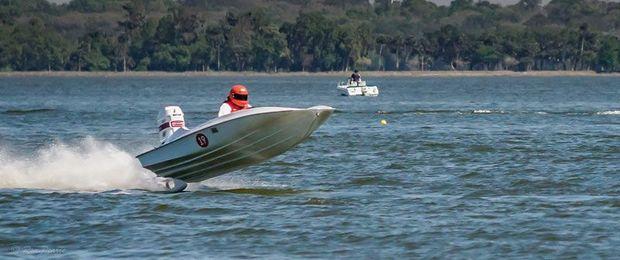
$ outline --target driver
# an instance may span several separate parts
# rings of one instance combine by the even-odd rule
[[[251,108],[251,106],[248,101],[249,93],[246,87],[242,85],[234,85],[231,89],[228,96],[226,101],[224,101],[219,110],[218,117],[232,113],[237,111],[246,109]]]
[[[359,86],[359,82],[361,81],[361,76],[358,70],[354,70],[354,72],[351,76],[350,78],[351,82],[356,82]]]

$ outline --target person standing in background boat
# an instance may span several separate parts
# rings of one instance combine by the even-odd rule
[[[361,76],[358,70],[354,70],[354,72],[351,76],[351,82],[356,82],[359,86],[359,82],[361,81]]]
[[[231,89],[228,96],[226,101],[224,101],[219,110],[218,117],[220,117],[237,111],[252,108],[248,101],[249,93],[246,87],[242,85],[234,85]]]

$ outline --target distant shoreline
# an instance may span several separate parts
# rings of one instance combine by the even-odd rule
[[[223,71],[189,72],[140,71],[124,72],[88,72],[66,71],[45,71],[21,72],[0,72],[0,78],[7,77],[286,77],[293,76],[308,77],[313,76],[336,77],[348,77],[352,72],[279,72],[275,73],[246,71],[248,72]],[[525,72],[505,71],[362,71],[362,76],[367,77],[498,77],[502,76],[515,77],[580,77],[584,76],[605,77],[609,76],[616,77],[620,77],[620,73],[597,73],[593,71],[529,71]]]

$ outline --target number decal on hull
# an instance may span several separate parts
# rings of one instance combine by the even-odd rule
[[[209,142],[207,138],[204,134],[200,133],[196,135],[196,141],[199,146],[204,148],[208,146]]]

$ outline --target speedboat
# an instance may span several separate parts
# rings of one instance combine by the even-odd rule
[[[165,188],[170,192],[179,192],[186,188],[188,182],[198,182],[253,165],[262,162],[285,152],[304,140],[330,117],[335,109],[327,106],[317,106],[304,109],[280,107],[261,107],[242,110],[210,120],[192,129],[186,128],[182,110],[177,106],[168,106],[159,114],[159,132],[161,145],[137,156],[142,166],[159,176],[165,178]]]
[[[378,96],[379,91],[377,86],[368,86],[365,81],[355,81],[350,80],[344,81],[339,83],[337,87],[341,95],[346,96]]]

